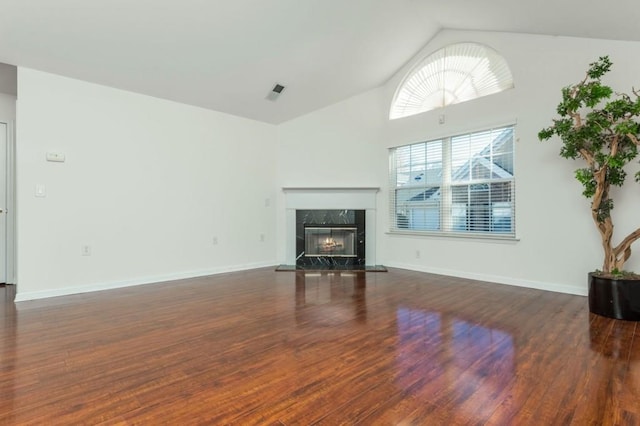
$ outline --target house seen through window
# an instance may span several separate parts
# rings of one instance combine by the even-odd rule
[[[391,209],[391,231],[415,231],[428,233],[515,236],[515,186],[514,163],[514,125],[397,147],[390,149]]]

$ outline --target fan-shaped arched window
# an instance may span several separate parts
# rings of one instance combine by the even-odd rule
[[[493,49],[485,45],[474,43],[461,43],[448,46],[430,55],[417,65],[414,69],[404,80],[397,91],[390,110],[390,120],[408,116],[500,92],[513,87],[513,78],[507,63],[501,55]]]

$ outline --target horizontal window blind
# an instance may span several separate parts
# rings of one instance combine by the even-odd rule
[[[390,220],[392,232],[406,231],[444,234],[497,235],[515,238],[515,185],[514,162],[514,125],[493,129],[392,148],[390,152]]]
[[[513,77],[506,61],[498,52],[487,46],[476,43],[457,43],[443,48],[426,57],[407,77],[402,83],[393,99],[389,117],[393,119],[405,117],[459,103],[500,92],[513,87]]]

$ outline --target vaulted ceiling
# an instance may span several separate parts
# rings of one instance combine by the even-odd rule
[[[577,0],[540,0],[536,2],[505,0],[232,0],[115,0],[103,1],[69,0],[0,0],[0,62],[36,69],[271,123],[280,123],[381,85],[406,63],[443,28],[498,31],[640,41],[640,8],[635,0],[604,2]],[[277,101],[267,101],[266,97],[276,82],[286,87]]]

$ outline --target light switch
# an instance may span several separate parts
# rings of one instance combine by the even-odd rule
[[[38,197],[42,197],[40,198],[46,197],[46,189],[45,185],[41,184],[36,184],[35,189],[35,196]]]

